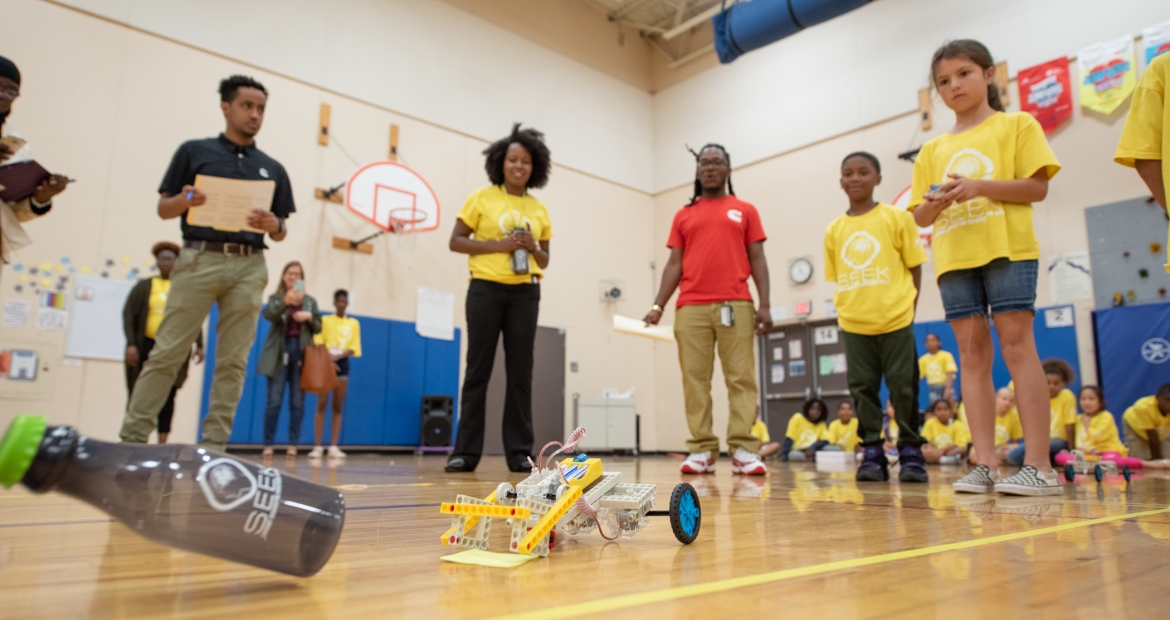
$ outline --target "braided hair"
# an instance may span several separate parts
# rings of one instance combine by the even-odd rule
[[[730,156],[724,146],[714,143],[708,143],[696,151],[692,149],[688,146],[687,149],[694,155],[697,164],[702,152],[710,148],[714,148],[721,151],[730,169]],[[687,203],[686,207],[693,206],[702,195],[702,187],[696,172],[696,177],[694,181],[694,191],[691,200]],[[727,180],[728,193],[734,196],[735,194],[732,184],[731,175],[729,169]]]

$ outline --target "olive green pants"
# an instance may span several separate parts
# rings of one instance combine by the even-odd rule
[[[263,290],[269,278],[263,256],[229,256],[219,253],[183,248],[171,274],[172,283],[163,318],[155,336],[156,343],[139,375],[124,417],[120,437],[126,443],[145,443],[156,425],[158,413],[165,402],[180,368],[191,354],[192,345],[213,305],[218,303],[218,317],[215,368],[206,417],[203,423],[201,445],[223,450],[231,433],[234,416],[243,390],[248,354],[255,337]]]
[[[674,328],[683,380],[686,415],[691,437],[687,444],[691,453],[711,451],[713,457],[719,454],[719,439],[712,431],[712,404],[711,388],[716,350],[719,357],[729,395],[730,412],[728,421],[727,442],[731,455],[739,447],[753,453],[758,452],[760,442],[751,432],[758,400],[754,353],[754,304],[750,301],[733,301],[734,326],[722,326],[720,320],[720,304],[683,306],[676,311]]]

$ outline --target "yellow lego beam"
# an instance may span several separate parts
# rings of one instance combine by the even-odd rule
[[[448,515],[468,515],[473,517],[516,518],[526,521],[531,515],[530,509],[510,506],[466,504],[450,503],[441,503],[441,513]]]
[[[449,545],[452,537],[457,535],[461,537],[467,531],[474,527],[480,517],[477,516],[471,516],[467,519],[465,532],[455,532],[455,525],[448,529],[441,537],[441,544],[445,546]],[[497,504],[495,490],[484,500],[490,503]]]
[[[548,535],[559,520],[569,511],[572,506],[582,495],[583,486],[572,486],[568,492],[558,500],[518,544],[517,552],[525,555],[530,554],[544,536]]]

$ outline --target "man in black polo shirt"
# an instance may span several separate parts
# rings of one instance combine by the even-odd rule
[[[222,450],[230,435],[235,411],[242,393],[248,354],[254,339],[268,273],[263,256],[264,234],[244,231],[228,232],[190,225],[182,218],[183,247],[171,275],[171,287],[163,319],[156,334],[156,344],[139,377],[127,408],[120,434],[125,443],[145,443],[175,380],[177,371],[191,354],[192,346],[212,305],[218,303],[219,313],[216,363],[207,416],[203,424],[201,444]],[[236,179],[276,181],[270,211],[253,210],[248,225],[267,232],[272,241],[281,241],[286,235],[285,219],[295,210],[290,183],[282,166],[257,148],[253,139],[261,128],[267,99],[265,87],[250,78],[236,75],[220,82],[221,105],[227,125],[220,137],[185,142],[176,152],[159,189],[158,215],[165,220],[185,216],[188,209],[203,204],[207,197],[194,187],[196,174]]]

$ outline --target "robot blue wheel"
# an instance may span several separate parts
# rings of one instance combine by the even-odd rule
[[[693,486],[687,483],[679,483],[674,489],[671,496],[669,506],[669,515],[673,533],[678,541],[683,544],[691,544],[697,537],[701,527],[701,507],[698,495]]]

